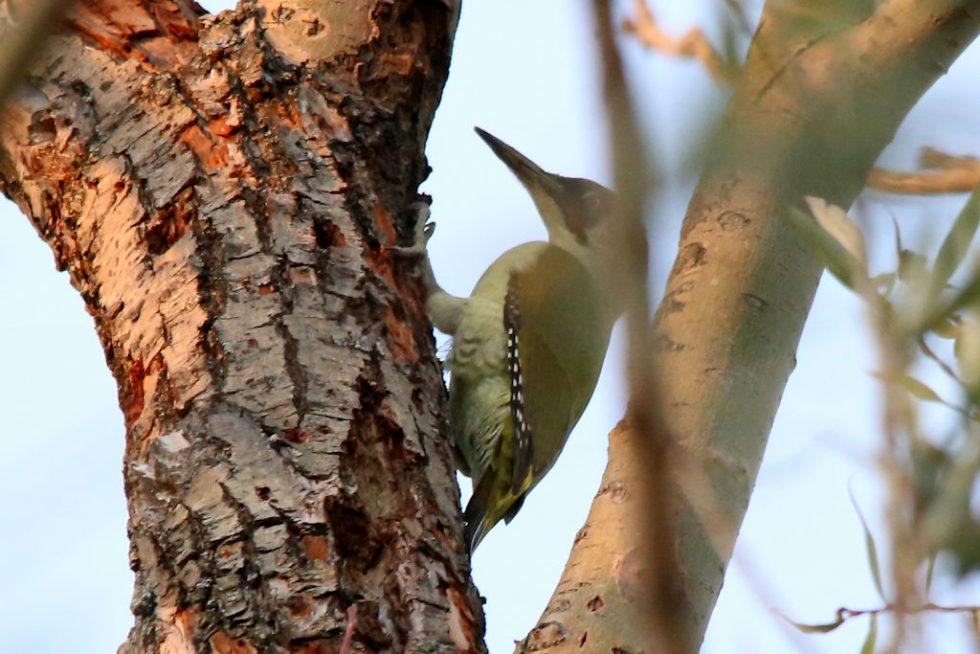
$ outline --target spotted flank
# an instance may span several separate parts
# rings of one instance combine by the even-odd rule
[[[533,456],[532,432],[528,421],[524,396],[524,384],[520,358],[520,338],[521,316],[518,304],[515,283],[516,277],[512,275],[509,281],[504,308],[504,323],[507,339],[507,366],[510,383],[510,406],[512,421],[514,426],[515,442],[512,468],[511,489],[515,495],[521,495],[526,490],[525,483],[530,473]]]

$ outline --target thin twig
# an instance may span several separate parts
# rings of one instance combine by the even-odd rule
[[[888,487],[886,513],[892,546],[891,577],[893,581],[895,605],[906,608],[919,605],[919,591],[914,576],[919,561],[923,560],[921,545],[912,522],[911,508],[915,505],[914,482],[906,453],[906,443],[917,439],[918,429],[910,403],[910,397],[894,383],[882,384],[882,423],[885,445],[880,456],[880,466]],[[906,374],[911,362],[911,353],[908,345],[897,332],[871,287],[858,291],[864,296],[876,338],[881,367],[888,379],[898,379]],[[909,627],[904,620],[896,620],[891,646],[894,650],[909,637]],[[904,616],[908,613],[903,610],[897,614]]]
[[[883,191],[896,194],[917,195],[929,195],[963,193],[972,191],[980,182],[980,160],[971,156],[952,156],[933,148],[922,148],[919,164],[923,170],[916,172],[901,172],[878,168],[872,169],[867,181],[867,186]]]
[[[954,369],[945,361],[936,354],[927,343],[923,335],[917,341],[919,348],[926,357],[930,359],[949,377],[957,383],[960,387],[965,388],[965,383],[959,377]]]
[[[652,12],[645,0],[634,0],[634,18],[624,20],[623,29],[628,33],[634,34],[640,43],[651,49],[679,58],[693,59],[700,62],[712,78],[719,84],[733,85],[740,70],[724,58],[711,44],[700,28],[692,28],[679,39],[672,36],[658,25]]]
[[[895,604],[890,604],[874,609],[853,609],[842,607],[837,609],[836,615],[841,623],[852,618],[870,615],[878,615],[886,613],[893,613],[897,615],[910,615],[930,612],[947,613],[975,613],[980,612],[980,606],[944,606],[930,602],[912,607],[905,607]]]
[[[900,195],[934,195],[963,193],[970,192],[980,181],[980,163],[973,169],[963,168],[946,170],[935,172],[919,172],[913,173],[895,171],[874,167],[867,178],[867,185],[877,190]]]
[[[648,256],[643,214],[651,189],[653,167],[647,154],[615,41],[610,3],[606,0],[594,0],[593,4],[601,53],[607,125],[611,137],[615,184],[619,197],[617,220],[621,223],[620,244],[626,275],[622,281],[627,319],[630,402],[627,413],[643,455],[646,506],[639,531],[651,574],[649,591],[652,645],[651,650],[668,654],[687,654],[693,651],[686,628],[692,621],[686,611],[680,565],[677,561],[670,459],[672,440],[660,406],[660,394],[653,366],[653,347],[650,325],[650,305],[647,280]]]

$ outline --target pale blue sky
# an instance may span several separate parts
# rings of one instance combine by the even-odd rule
[[[0,520],[0,654],[99,653],[115,651],[132,624],[121,470],[123,429],[114,388],[92,325],[66,275],[54,271],[52,255],[14,206],[0,206],[0,306],[7,307],[0,328],[0,400],[5,426],[0,445],[0,496],[6,498]],[[834,282],[825,278],[810,317],[737,548],[736,563],[730,571],[704,647],[705,654],[802,651],[823,653],[857,651],[866,627],[860,620],[827,636],[794,636],[772,612],[775,608],[800,621],[828,621],[838,606],[871,607],[879,605],[866,565],[862,532],[847,495],[850,482],[874,530],[882,530],[881,494],[872,460],[879,445],[876,388],[867,373],[875,367],[858,305]],[[434,270],[445,287],[465,295],[485,267],[509,246],[545,235],[523,190],[471,130],[480,124],[552,171],[609,181],[587,4],[582,0],[468,0],[465,4],[449,81],[427,150],[434,172],[422,189],[434,196],[433,213],[439,227],[431,245]],[[533,626],[554,587],[576,530],[581,526],[604,467],[607,434],[622,414],[621,352],[616,341],[594,399],[554,470],[529,498],[515,522],[492,531],[475,555],[474,576],[486,599],[491,653],[504,654]],[[702,133],[701,122],[716,114],[724,98],[696,64],[666,60],[627,42],[626,55],[637,86],[646,128],[668,170],[677,168],[678,155]],[[918,107],[887,157],[894,164],[910,164],[917,144],[936,144],[958,153],[980,153],[977,93],[966,90],[980,68],[980,55],[975,47]],[[656,214],[655,263],[662,276],[672,261],[679,223],[692,181],[674,174]],[[951,214],[959,201],[888,201],[908,235]],[[963,618],[929,616],[931,652],[964,652]],[[684,3],[654,2],[664,23],[678,34],[698,17]],[[955,591],[940,577],[937,598],[946,603],[980,603],[978,584]],[[871,211],[872,231],[887,234],[891,224],[886,210]],[[213,11],[231,2],[202,2]]]

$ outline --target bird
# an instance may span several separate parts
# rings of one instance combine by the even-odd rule
[[[449,373],[449,422],[457,468],[472,479],[473,492],[464,511],[465,539],[472,553],[495,524],[511,522],[528,494],[553,466],[593,394],[608,347],[612,327],[624,308],[613,285],[623,283],[617,246],[616,193],[594,181],[550,173],[492,134],[478,127],[474,130],[528,191],[547,230],[548,242],[532,241],[510,248],[489,265],[467,298],[451,295],[437,283],[425,250],[436,225],[429,220],[428,203],[418,203],[414,242],[401,253],[425,254],[420,268],[427,295],[424,309],[435,327],[453,338],[446,363]]]

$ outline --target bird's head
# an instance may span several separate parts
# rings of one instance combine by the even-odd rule
[[[617,284],[621,281],[617,273],[623,258],[621,247],[624,241],[624,234],[615,230],[625,228],[617,219],[617,198],[615,193],[597,182],[581,178],[566,177],[546,171],[511,146],[478,127],[474,130],[515,175],[530,194],[547,229],[550,242],[574,255],[591,267],[602,277],[605,283]],[[636,238],[642,239],[645,247],[645,236],[637,233]]]
[[[606,220],[615,213],[616,194],[602,185],[587,179],[567,177],[547,172],[513,147],[478,127],[474,130],[514,174],[530,194],[546,227],[551,243],[573,251],[589,247]]]

